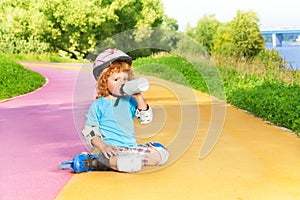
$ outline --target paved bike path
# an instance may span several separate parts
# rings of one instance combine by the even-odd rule
[[[49,81],[45,87],[37,91],[0,104],[0,123],[2,156],[1,167],[1,187],[0,199],[171,199],[300,199],[300,155],[300,138],[231,106],[215,100],[204,94],[193,91],[195,98],[189,99],[186,94],[192,94],[190,89],[157,79],[151,79],[152,83],[150,90],[144,94],[154,109],[155,119],[152,126],[145,130],[153,130],[157,134],[142,135],[143,128],[138,127],[139,141],[158,140],[170,147],[178,141],[183,141],[175,147],[170,149],[171,153],[170,162],[163,168],[147,168],[141,173],[131,174],[112,172],[93,172],[74,175],[65,171],[60,171],[56,168],[57,163],[85,150],[74,127],[72,112],[72,100],[74,84],[79,67],[45,64],[23,63],[47,77]],[[200,159],[200,150],[210,127],[213,121],[219,122],[213,116],[213,109],[215,105],[226,108],[221,134],[211,152],[205,157]],[[199,123],[194,135],[188,135],[194,132],[195,123]]]

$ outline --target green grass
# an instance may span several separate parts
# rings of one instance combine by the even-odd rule
[[[264,82],[253,87],[245,88],[237,88],[230,93],[228,97],[230,103],[237,106],[242,109],[247,110],[264,119],[270,121],[276,125],[288,128],[299,134],[300,132],[300,106],[299,102],[300,98],[300,87],[296,85],[290,85],[283,82],[277,81],[270,82],[269,80]]]
[[[28,93],[29,92],[33,91],[45,84],[45,78],[39,74],[23,67],[23,66],[19,64],[12,59],[0,54],[0,100],[2,100]]]
[[[135,71],[148,75],[158,76],[163,79],[191,87],[202,92],[227,100],[227,102],[237,107],[248,111],[254,115],[269,121],[276,125],[288,128],[298,135],[300,135],[300,85],[298,79],[293,79],[292,84],[291,81],[285,82],[276,76],[278,75],[270,72],[258,73],[249,73],[242,70],[238,70],[224,67],[217,67],[219,75],[213,70],[209,70],[209,66],[202,66],[205,70],[193,65],[180,57],[174,56],[154,57],[142,58],[135,60],[133,64]],[[214,94],[222,94],[220,91],[215,93],[215,88],[220,90],[220,85],[222,90],[227,94],[218,96]]]
[[[190,63],[185,60],[178,57],[166,56],[161,57],[157,58],[150,57],[136,59],[133,63],[134,71],[141,73],[158,77],[166,80],[197,89],[203,91],[208,92],[208,89],[201,75],[195,67]]]

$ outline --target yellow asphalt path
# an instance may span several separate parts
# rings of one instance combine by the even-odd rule
[[[145,199],[227,199],[272,199],[286,200],[291,199],[300,199],[300,140],[297,136],[263,121],[243,111],[222,102],[212,99],[208,95],[197,92],[185,87],[148,77],[153,83],[145,95],[149,102],[153,107],[155,120],[152,125],[145,128],[137,127],[137,134],[140,142],[151,141],[158,141],[171,146],[175,141],[179,144],[170,150],[171,155],[170,161],[166,166],[159,168],[145,168],[142,172],[133,174],[113,172],[92,172],[73,175],[71,179],[56,197],[57,200],[64,199],[122,199],[126,200]],[[220,137],[214,147],[206,157],[200,159],[200,150],[212,121],[212,105],[223,106],[226,111]],[[198,119],[199,125],[195,131],[195,123]],[[184,109],[191,109],[184,114]],[[195,138],[191,133],[195,132]],[[180,130],[182,126],[186,127]],[[150,133],[148,135],[142,132]]]

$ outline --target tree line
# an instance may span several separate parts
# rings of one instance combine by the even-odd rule
[[[0,40],[0,52],[23,53],[63,52],[69,54],[72,58],[84,57],[97,46],[96,45],[106,38],[118,33],[124,31],[141,27],[156,27],[162,25],[164,15],[162,4],[159,0],[90,0],[88,1],[82,0],[3,0],[0,3],[0,22],[1,26],[0,31],[1,35]]]
[[[244,11],[238,10],[235,17],[230,21],[226,23],[222,23],[217,20],[214,15],[205,15],[200,19],[199,19],[196,27],[188,27],[186,33],[186,34],[202,44],[205,49],[209,52],[209,54],[215,57],[231,58],[239,60],[242,58],[253,60],[254,59],[259,59],[260,61],[267,62],[265,66],[276,65],[279,67],[284,67],[283,59],[276,50],[270,50],[266,49],[266,39],[261,35],[259,26],[260,24],[260,19],[254,11]]]
[[[90,0],[88,1],[82,0],[3,0],[0,3],[0,52],[13,54],[24,53],[40,53],[51,52],[56,53],[74,58],[86,58],[90,52],[94,50],[97,45],[106,39],[121,32],[142,27],[157,27],[171,31],[178,31],[178,25],[175,19],[170,18],[164,14],[163,6],[160,0]],[[251,11],[237,11],[236,16],[230,22],[224,23],[219,22],[213,15],[204,15],[198,22],[197,27],[187,27],[185,34],[201,44],[206,51],[211,55],[227,56],[251,58],[258,57],[275,59],[280,63],[280,57],[276,52],[270,51],[265,49],[265,41],[260,33],[259,26],[259,19],[255,12]],[[179,38],[172,38],[172,34],[168,34],[168,41],[171,49],[178,44]],[[135,39],[138,40],[150,33],[142,33],[134,35]],[[167,37],[161,35],[155,37],[160,43]],[[138,54],[147,55],[156,50],[151,49],[146,53],[140,50]]]

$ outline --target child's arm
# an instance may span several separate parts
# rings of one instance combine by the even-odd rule
[[[148,106],[146,101],[142,95],[143,94],[140,93],[132,95],[135,99],[137,103],[138,106],[137,107],[139,110],[143,110],[144,111],[148,109]]]
[[[114,150],[118,149],[117,148],[113,146],[110,146],[103,142],[101,137],[100,136],[99,127],[97,126],[85,126],[81,133],[85,138],[88,144],[92,147],[98,148],[99,149],[101,153],[103,153],[105,157],[109,159],[110,156],[116,155],[116,152]]]
[[[99,149],[101,153],[103,153],[106,158],[108,159],[112,156],[116,155],[115,149],[116,151],[117,147],[113,146],[110,146],[103,142],[101,138],[98,136],[97,136],[93,138],[91,142],[94,147]]]

